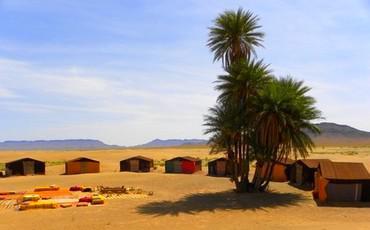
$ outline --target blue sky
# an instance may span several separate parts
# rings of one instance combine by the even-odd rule
[[[214,103],[217,93],[213,89],[216,76],[223,73],[220,63],[212,63],[212,55],[206,46],[208,28],[216,16],[226,9],[236,9],[241,6],[259,15],[266,36],[263,49],[258,49],[258,57],[269,63],[277,76],[291,75],[306,82],[312,89],[311,94],[316,98],[326,120],[349,125],[370,131],[370,41],[370,4],[366,1],[239,1],[225,0],[201,1],[197,0],[125,1],[12,0],[0,0],[0,140],[90,138],[98,139],[111,144],[131,145],[142,143],[155,138],[203,138],[203,116]]]

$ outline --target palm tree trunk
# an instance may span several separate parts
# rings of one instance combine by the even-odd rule
[[[267,188],[271,180],[273,171],[275,166],[275,161],[274,161],[271,166],[270,169],[269,173],[267,178],[264,179],[264,183],[262,183],[260,187],[260,191],[266,191]]]

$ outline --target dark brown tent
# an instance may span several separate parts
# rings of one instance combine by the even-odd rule
[[[320,162],[330,162],[330,160],[328,159],[302,159],[296,161],[291,168],[290,173],[290,177],[289,179],[291,183],[297,186],[309,189],[313,189],[314,185],[314,176],[319,166]]]
[[[66,162],[65,165],[65,174],[73,174],[92,173],[99,173],[100,171],[100,162],[95,160],[83,157],[78,158],[74,159],[73,159]]]
[[[336,162],[326,161],[324,162],[320,162],[318,170],[315,177],[315,186],[313,194],[320,202],[354,202],[363,201],[370,202],[370,174],[362,163],[342,162]]]
[[[19,175],[44,175],[45,173],[45,162],[44,162],[30,158],[23,158],[17,160],[6,163],[5,166],[6,175],[8,176]]]
[[[134,157],[133,157],[120,161],[120,171],[140,172],[150,172],[150,169],[154,166],[153,161],[153,159],[142,156],[136,156]]]
[[[208,162],[208,175],[211,176],[218,176],[222,177],[227,176],[232,174],[231,170],[231,166],[228,160],[228,159],[223,157],[223,158],[214,159],[214,160]]]

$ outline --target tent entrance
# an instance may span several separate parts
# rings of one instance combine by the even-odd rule
[[[303,183],[303,166],[299,164],[297,164],[296,167],[296,184],[298,185],[302,185]]]
[[[226,175],[226,161],[217,161],[216,168],[217,166],[216,172],[217,170],[217,175],[219,176],[223,176]]]
[[[135,159],[131,159],[133,160],[130,160],[130,171],[134,172],[138,172],[139,170],[139,160]]]
[[[88,162],[81,162],[80,165],[81,173],[88,173],[89,172],[88,167]]]
[[[34,161],[23,161],[24,176],[25,175],[33,175],[35,174],[34,171],[35,168]]]

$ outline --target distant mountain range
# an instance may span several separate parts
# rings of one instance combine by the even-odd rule
[[[0,150],[67,150],[100,149],[107,149],[118,148],[121,146],[112,145],[108,145],[98,140],[86,139],[69,139],[67,140],[48,140],[26,141],[8,141],[0,142]]]
[[[348,145],[361,145],[366,144],[366,145],[370,144],[370,132],[359,130],[354,128],[347,125],[342,125],[334,123],[324,122],[317,124],[321,131],[321,135],[316,135],[310,134],[314,141],[316,145],[335,145],[339,146]]]
[[[49,140],[27,141],[8,141],[0,142],[0,150],[82,150],[105,149],[110,149],[125,148],[124,146],[110,145],[104,143],[98,140],[86,139],[71,139],[69,140]],[[316,135],[310,134],[317,145],[345,145],[370,144],[370,132],[359,130],[349,126],[326,122],[316,124],[321,130],[321,135]],[[160,147],[171,147],[191,145],[206,145],[208,140],[202,139],[168,139],[166,140],[156,139],[147,143],[131,147],[143,148]]]
[[[166,140],[156,139],[147,143],[140,145],[134,147],[167,147],[176,146],[195,145],[206,145],[208,141],[204,139],[168,139]]]
[[[360,138],[370,138],[370,132],[359,130],[354,128],[347,125],[342,125],[334,123],[324,122],[318,124],[317,125],[320,129],[322,133],[318,136],[321,138],[350,138],[355,139]]]

